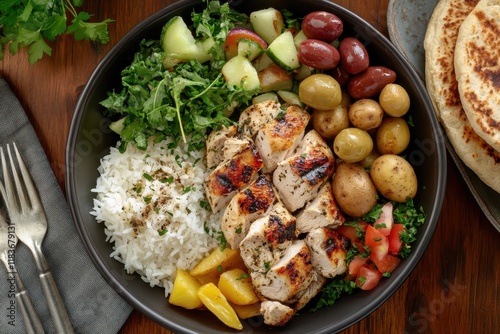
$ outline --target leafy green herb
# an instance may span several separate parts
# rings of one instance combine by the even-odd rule
[[[270,270],[271,269],[270,264],[270,263],[271,262],[268,261],[264,262],[264,267],[266,271],[266,272]]]
[[[250,277],[250,275],[245,273],[246,274],[242,274],[236,279],[238,280],[242,280],[246,279]]]
[[[220,272],[224,271],[223,270],[223,269],[222,265],[218,265],[217,267],[217,271]]]
[[[153,177],[147,173],[145,173],[144,172],[143,177],[149,181],[153,181]]]
[[[168,177],[166,177],[161,179],[160,182],[163,183],[172,184],[174,181],[174,177],[172,176]]]
[[[163,230],[158,230],[159,237],[160,236],[162,236],[166,234],[167,230],[165,229],[161,229]]]
[[[243,228],[239,227],[235,229],[235,231],[237,234],[241,234],[242,233],[242,229]]]
[[[350,294],[355,291],[357,287],[355,281],[346,280],[342,277],[340,277],[335,279],[330,282],[322,289],[321,294],[318,301],[311,311],[316,311],[324,307],[332,306],[343,294]]]
[[[0,1],[0,59],[4,58],[4,51],[7,47],[12,55],[16,54],[20,48],[28,48],[29,62],[32,64],[42,58],[44,54],[51,56],[53,50],[46,41],[53,41],[63,34],[73,34],[76,41],[84,39],[105,44],[109,42],[108,24],[114,21],[107,19],[101,22],[89,22],[92,15],[86,12],[79,12],[74,8],[82,6],[83,0],[40,0],[36,1],[16,0]],[[67,11],[72,16],[71,23],[68,25]]]
[[[135,144],[140,149],[146,149],[148,138],[173,137],[175,147],[179,139],[188,142],[190,151],[203,148],[208,130],[232,123],[227,114],[238,105],[247,105],[256,92],[252,91],[244,91],[238,87],[228,85],[221,74],[222,67],[225,63],[224,44],[228,31],[237,26],[244,26],[248,19],[247,15],[238,13],[230,8],[228,3],[221,4],[217,1],[210,1],[202,12],[192,14],[192,26],[196,38],[202,40],[208,37],[214,38],[216,45],[210,49],[213,59],[208,63],[191,60],[178,64],[169,70],[163,67],[164,53],[159,40],[145,40],[140,43],[140,48],[130,65],[122,71],[122,90],[107,93],[109,97],[100,103],[107,109],[106,115],[111,118],[124,118],[123,129],[120,134],[121,140],[120,152],[124,151],[129,143]]]
[[[143,197],[144,202],[148,204],[151,202],[152,198],[153,197]]]
[[[382,212],[382,210],[383,204],[379,203],[377,203],[369,212],[362,217],[362,220],[368,223],[374,223],[380,216]]]
[[[418,231],[418,227],[422,225],[425,221],[426,217],[422,207],[417,210],[412,199],[409,197],[405,203],[394,203],[394,212],[393,210],[394,218],[396,223],[403,224],[405,230],[400,233],[400,240],[404,242],[402,249],[399,254],[403,258],[408,257],[411,251],[411,243],[416,240],[416,235]]]
[[[184,187],[182,194],[185,194],[193,190],[194,188],[195,190],[194,186],[189,186],[185,188]]]

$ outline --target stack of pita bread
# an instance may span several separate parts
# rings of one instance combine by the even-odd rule
[[[425,74],[427,88],[439,119],[446,131],[447,135],[457,154],[467,166],[477,174],[482,181],[500,194],[500,0],[440,0],[436,6],[428,24],[424,42],[425,56]]]

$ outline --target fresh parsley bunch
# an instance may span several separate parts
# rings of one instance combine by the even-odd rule
[[[73,33],[76,41],[84,39],[105,44],[109,42],[109,33],[106,25],[114,20],[109,19],[96,23],[87,22],[92,16],[85,12],[77,12],[75,8],[82,6],[83,0],[1,0],[0,5],[0,59],[2,59],[7,46],[11,54],[16,54],[20,48],[28,48],[29,62],[32,64],[42,58],[44,54],[51,55],[52,49],[46,42],[56,40],[56,37],[64,33],[69,34]],[[73,17],[69,26],[67,12]]]

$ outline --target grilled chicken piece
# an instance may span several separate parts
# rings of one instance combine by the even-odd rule
[[[297,238],[296,223],[296,219],[288,211],[281,202],[277,202],[273,207],[267,216],[257,219],[251,224],[248,232],[240,244],[240,253],[246,266],[252,270],[258,272],[265,272],[274,264],[279,261],[284,251],[291,245],[293,240]]]
[[[213,212],[217,213],[224,207],[239,190],[246,186],[258,177],[258,171],[262,168],[263,164],[262,160],[253,142],[251,142],[248,148],[237,154],[232,158],[224,162],[218,166],[210,173],[205,181],[205,192]]]
[[[237,127],[233,125],[225,128],[224,125],[221,129],[217,130],[213,130],[209,135],[206,141],[206,149],[207,153],[206,157],[207,161],[207,167],[210,169],[215,167],[221,163],[224,159],[223,155],[223,151],[224,145],[227,139],[233,137],[237,134]]]
[[[335,159],[332,151],[319,134],[315,130],[311,130],[304,137],[295,151],[292,156],[280,162],[273,174],[273,182],[277,190],[280,197],[287,208],[292,212],[303,207],[308,202],[314,198],[325,181],[330,178],[334,171],[335,167]]]
[[[297,301],[293,306],[296,312],[301,309],[320,292],[324,285],[327,283],[328,279],[320,274],[315,270],[313,270],[313,274],[314,278],[310,285],[301,293],[300,293],[299,297]]]
[[[269,100],[252,105],[245,109],[240,115],[238,125],[239,131],[243,136],[253,138],[254,136],[261,127],[266,124],[273,120],[281,111],[281,106],[279,102]]]
[[[346,261],[347,251],[350,245],[349,239],[343,236],[334,229],[327,227],[323,227],[310,231],[305,239],[305,240],[310,249],[312,265],[320,274],[328,278],[344,273],[347,269]]]
[[[247,138],[231,137],[226,140],[223,147],[222,152],[223,161],[229,160],[230,159],[236,155],[240,153],[251,146],[252,144],[252,140]]]
[[[261,300],[274,300],[286,304],[290,304],[296,301],[301,292],[305,290],[310,285],[314,278],[312,274],[313,270],[310,251],[304,240],[296,239],[287,249],[280,260],[275,264],[271,266],[267,272],[252,272],[251,276],[255,291]]]
[[[266,124],[258,131],[255,139],[255,143],[261,155],[264,162],[263,173],[270,173],[275,170],[279,162],[283,160],[289,156],[297,146],[304,136],[305,129],[310,119],[310,114],[298,106],[294,105],[287,108],[285,112]]]
[[[312,201],[307,203],[304,209],[297,214],[297,228],[299,233],[307,233],[314,229],[326,226],[330,226],[334,227],[342,224],[345,222],[345,218],[341,212],[336,202],[332,192],[331,182],[326,182],[320,189],[318,194]]]
[[[295,310],[279,302],[275,301],[262,301],[260,308],[260,312],[264,319],[264,323],[271,326],[282,326],[286,324],[295,314]]]
[[[251,223],[257,219],[268,213],[276,199],[275,193],[269,175],[260,175],[258,179],[251,184],[246,188],[242,190],[232,198],[224,212],[221,223],[221,228],[224,234],[225,239],[232,249],[238,249],[241,242],[248,232]]]

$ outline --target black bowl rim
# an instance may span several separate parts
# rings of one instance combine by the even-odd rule
[[[77,102],[70,126],[66,149],[66,190],[69,206],[79,235],[94,264],[100,273],[115,290],[122,297],[133,307],[157,323],[179,333],[195,333],[150,310],[133,295],[116,279],[110,273],[96,251],[91,246],[91,241],[76,209],[78,203],[73,195],[76,187],[71,167],[74,156],[77,134],[83,115],[84,108],[93,90],[92,86],[103,70],[112,61],[115,54],[126,45],[128,40],[134,36],[139,35],[153,22],[160,20],[171,11],[203,3],[201,0],[181,0],[170,5],[151,15],[142,21],[122,37],[103,58],[94,70]],[[446,172],[447,158],[443,141],[436,141],[437,171],[439,175],[435,200],[431,212],[427,214],[426,223],[421,228],[425,228],[418,248],[413,249],[410,257],[406,259],[405,271],[396,277],[392,277],[390,288],[385,290],[369,301],[349,317],[340,322],[337,322],[319,333],[329,333],[333,330],[337,332],[345,329],[360,321],[378,308],[395,293],[413,271],[427,249],[432,238],[439,219],[443,203],[446,184]],[[434,109],[423,83],[413,67],[393,44],[380,32],[358,15],[333,2],[322,0],[316,1],[333,8],[340,13],[362,24],[369,33],[382,40],[389,52],[394,54],[407,70],[408,74],[415,82],[418,94],[422,96],[427,110],[433,111]],[[434,129],[441,131],[435,113],[430,113],[430,121]]]

